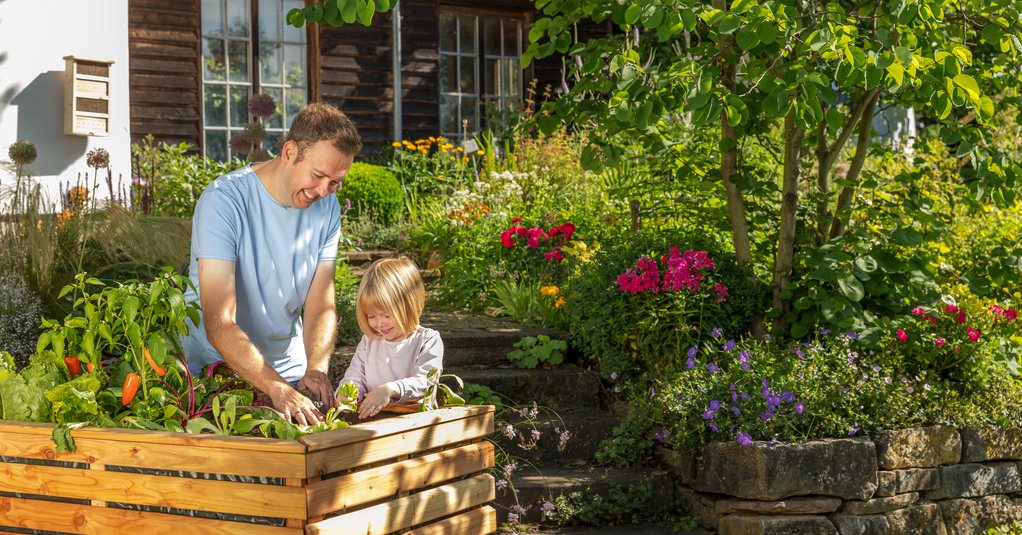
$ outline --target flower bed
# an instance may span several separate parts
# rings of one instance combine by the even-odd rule
[[[470,406],[404,415],[290,440],[189,434],[120,429],[84,428],[71,432],[77,447],[74,453],[57,453],[50,437],[53,424],[0,421],[0,531],[13,528],[21,532],[106,533],[125,528],[141,533],[169,533],[186,529],[195,534],[296,534],[387,533],[414,529],[414,534],[482,534],[496,531],[495,511],[487,503],[494,499],[494,478],[482,472],[493,466],[493,446],[483,438],[493,431],[493,406]]]

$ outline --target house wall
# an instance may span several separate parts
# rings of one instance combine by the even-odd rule
[[[86,163],[86,153],[95,148],[105,148],[110,154],[114,180],[123,175],[126,184],[130,179],[130,162],[127,13],[127,0],[2,0],[0,4],[0,162],[8,162],[8,149],[16,140],[26,140],[35,144],[39,158],[24,170],[47,188],[54,203],[59,203],[60,183],[75,183],[79,173],[90,171]],[[95,60],[113,61],[110,72],[110,135],[106,137],[64,135],[64,99],[65,63],[63,57],[68,55]],[[10,165],[0,165],[0,185],[9,186],[14,184],[14,171]],[[105,180],[96,191],[99,197],[108,197]]]

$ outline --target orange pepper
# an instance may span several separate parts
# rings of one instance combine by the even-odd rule
[[[126,377],[123,387],[122,394],[122,405],[126,406],[131,403],[137,393],[140,383],[140,376],[136,373],[129,373]]]
[[[153,359],[148,348],[144,348],[143,351],[144,356],[147,362],[152,368],[158,376],[163,377],[166,373],[165,367],[158,365]]]

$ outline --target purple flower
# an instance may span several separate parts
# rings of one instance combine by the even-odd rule
[[[752,442],[752,437],[748,434],[743,432],[739,432],[737,436],[737,440],[740,444],[745,445],[750,445]]]
[[[849,339],[854,340],[858,340],[859,338],[858,334],[854,332],[849,332],[845,334]]]
[[[725,344],[721,346],[722,350],[725,351],[730,351],[734,349],[736,345],[736,341],[732,339],[728,339]]]
[[[738,397],[738,396],[737,392],[733,383],[729,383],[729,390],[731,394],[731,397],[732,401],[736,401]]]
[[[739,362],[743,370],[748,371],[751,369],[750,363],[751,357],[751,353],[747,350],[743,350],[739,356]]]
[[[790,403],[794,401],[796,399],[794,395],[788,390],[784,390],[781,395],[782,400],[786,403]]]
[[[702,414],[702,418],[706,420],[712,420],[715,416],[715,412],[711,410],[707,409]]]
[[[721,403],[717,400],[711,400],[709,404],[709,409],[715,412],[721,409]]]
[[[670,436],[670,432],[665,428],[660,430],[655,433],[653,439],[662,444],[666,442],[666,439]]]
[[[722,337],[722,329],[718,327],[714,327],[711,331],[711,335],[715,338],[719,338],[718,339]]]
[[[716,373],[720,370],[718,366],[715,362],[711,362],[706,365],[707,370],[711,373]]]
[[[694,369],[696,366],[696,362],[693,357],[689,357],[686,361],[686,365],[688,369]]]
[[[695,347],[690,347],[687,352],[688,357],[695,357],[698,353],[698,349]]]
[[[711,421],[708,425],[711,430],[715,433],[719,433],[720,431],[719,427],[715,424],[717,423]]]
[[[848,436],[853,436],[859,432],[860,431],[860,427],[856,425],[853,425],[851,429],[848,432]]]
[[[804,406],[802,402],[796,402],[793,407],[795,413],[798,414],[802,414],[804,410]]]
[[[732,413],[736,415],[736,416],[741,414],[741,410],[736,406],[732,406],[731,409]]]
[[[821,335],[825,336],[830,334],[831,330],[827,328],[824,328],[820,330],[820,335]]]
[[[799,359],[804,361],[806,357],[804,353],[802,352],[800,348],[797,347],[793,349],[793,352]]]
[[[649,398],[652,399],[654,398],[655,394],[655,387],[651,387],[650,390]]]
[[[770,420],[774,414],[774,412],[769,410],[768,411],[761,413],[759,417],[763,422]]]

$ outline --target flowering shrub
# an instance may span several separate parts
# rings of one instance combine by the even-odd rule
[[[513,249],[520,243],[531,249],[539,249],[545,259],[559,262],[565,258],[562,249],[575,233],[575,225],[569,221],[553,227],[548,231],[544,231],[540,226],[527,229],[519,224],[523,218],[516,217],[511,221],[511,226],[500,234],[501,244],[508,249]],[[550,248],[544,252],[540,246],[544,244]]]
[[[463,203],[461,207],[453,209],[448,212],[447,217],[455,224],[470,225],[475,221],[483,217],[490,212],[490,207],[487,203],[480,201],[470,201]]]
[[[618,276],[616,283],[621,290],[633,294],[644,292],[658,293],[662,291],[680,291],[683,287],[691,294],[697,293],[706,277],[716,267],[712,258],[704,251],[697,251],[690,249],[681,255],[677,246],[672,246],[668,255],[662,256],[661,260],[664,264],[664,271],[662,277],[656,262],[648,256],[644,256],[637,261],[636,266]],[[713,287],[716,302],[724,302],[727,297],[727,287],[717,282]]]
[[[891,351],[901,355],[909,369],[917,373],[931,371],[942,379],[982,386],[996,366],[997,354],[1003,341],[1019,333],[1018,312],[994,303],[986,309],[971,314],[952,301],[929,307],[917,306],[912,309],[911,317],[898,323],[888,346]]]
[[[1022,414],[1016,400],[1022,386],[1010,376],[996,377],[997,388],[963,392],[931,373],[910,374],[907,369],[860,344],[856,333],[831,334],[825,331],[814,340],[792,345],[727,339],[716,329],[707,342],[685,349],[686,365],[682,371],[661,377],[647,385],[631,419],[650,422],[645,430],[649,439],[676,448],[697,451],[712,441],[799,441],[818,438],[852,436],[883,430],[941,423],[960,426],[993,423],[1018,427],[1022,422]]]

